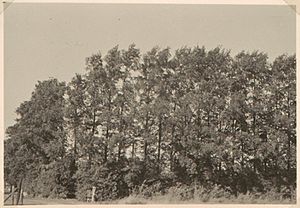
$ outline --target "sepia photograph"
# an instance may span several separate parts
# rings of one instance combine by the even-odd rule
[[[173,1],[157,3],[43,2],[3,2],[3,100],[4,109],[3,140],[3,206],[22,205],[97,205],[154,204],[158,205],[181,204],[188,206],[194,204],[269,204],[296,205],[297,199],[296,92],[296,23],[297,15],[296,6],[283,0],[272,4],[218,4],[185,3]]]

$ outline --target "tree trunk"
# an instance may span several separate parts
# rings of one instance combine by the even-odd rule
[[[135,152],[135,142],[133,138],[132,145],[132,158],[134,158]]]
[[[24,199],[23,191],[23,187],[21,190],[20,201],[20,205],[23,205],[23,197]]]
[[[146,140],[144,142],[144,161],[148,160],[147,159],[147,148],[148,144]]]
[[[105,141],[106,139],[104,146],[105,144],[104,149],[104,163],[108,162],[107,161],[108,153],[108,144],[107,146],[109,135],[109,129],[107,126],[106,133],[105,139],[106,137]]]
[[[175,146],[174,142],[175,138],[174,140],[175,129],[175,125],[173,123],[172,127],[171,140],[171,145],[170,160],[170,170],[173,171],[174,161],[174,144]]]
[[[253,135],[257,134],[256,133],[256,113],[253,113],[253,125],[252,127]]]
[[[118,146],[118,160],[120,160],[122,152],[123,146],[123,140],[122,136],[124,131],[123,123],[124,125],[123,118],[123,113],[124,103],[122,103],[121,108],[121,110],[119,114],[120,118],[119,129],[119,135],[121,135],[121,136]]]
[[[19,203],[21,192],[23,179],[22,177],[19,182],[18,187],[17,194],[16,205],[20,204]]]
[[[12,205],[14,205],[15,193],[15,187],[13,184],[12,189],[12,194],[11,192],[12,196],[11,194],[12,201]]]
[[[290,171],[291,155],[291,135],[289,131],[287,132],[288,136],[288,145],[287,158],[288,156],[287,161],[287,169],[288,173]],[[288,109],[286,110],[288,110],[287,115],[288,113],[288,117],[290,120],[290,97],[289,99],[290,94],[288,91],[287,101],[287,105]]]
[[[159,118],[159,122],[158,137],[158,148],[157,163],[159,169],[160,163],[160,159],[161,149],[162,133],[162,119],[160,114]]]
[[[147,159],[147,145],[148,147],[147,139],[149,138],[144,138],[144,161],[148,160]],[[148,137],[149,132],[148,131],[149,114],[148,111],[146,117],[145,131]]]
[[[108,158],[108,146],[109,134],[110,118],[110,114],[107,119],[106,134],[105,139],[104,154],[104,163],[106,163]],[[109,89],[108,105],[108,112],[111,113],[111,93]]]
[[[74,130],[74,149],[73,153],[74,155],[74,159],[77,160],[77,127],[75,127]]]

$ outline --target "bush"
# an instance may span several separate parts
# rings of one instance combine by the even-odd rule
[[[31,186],[29,191],[32,195],[44,197],[59,198],[66,198],[70,196],[71,194],[75,192],[75,190],[70,188],[73,183],[74,183],[71,172],[69,166],[68,161],[63,160],[61,161],[55,161],[47,165],[43,165],[40,169],[40,173],[38,174],[37,178],[34,179],[34,186]]]
[[[94,186],[96,187],[95,198],[96,201],[108,201],[113,200],[124,197],[129,195],[128,187],[124,180],[124,173],[122,167],[119,163],[111,162],[100,166],[96,166],[92,165],[89,169],[86,164],[82,164],[77,172],[77,191],[76,195],[77,199],[82,200],[86,200],[87,194],[92,188]]]
[[[133,204],[146,203],[291,203],[296,201],[296,198],[290,199],[284,197],[284,192],[279,193],[274,190],[265,193],[259,192],[254,192],[240,193],[236,196],[232,194],[230,188],[223,188],[217,185],[210,187],[206,187],[196,184],[189,185],[185,184],[177,183],[177,185],[168,188],[165,194],[159,191],[159,182],[152,185],[139,189],[131,195],[119,201],[119,203],[129,203]]]
[[[167,193],[170,197],[170,198],[182,201],[191,200],[193,197],[194,191],[193,187],[178,183],[178,185],[169,188]]]
[[[93,186],[95,183],[93,179],[93,175],[94,175],[96,170],[93,169],[93,167],[89,168],[88,167],[86,163],[80,163],[79,166],[75,176],[77,180],[77,184],[76,198],[81,201],[86,201],[87,197],[88,190],[91,190]]]
[[[122,171],[124,172],[124,181],[128,187],[129,188],[129,192],[132,193],[136,188],[137,187],[141,186],[142,182],[143,182],[144,170],[144,163],[138,159],[136,159],[131,161],[130,160],[129,166],[125,167]]]

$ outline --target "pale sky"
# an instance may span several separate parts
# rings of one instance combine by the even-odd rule
[[[224,49],[231,49],[233,55],[243,50],[249,51],[258,50],[268,53],[271,62],[276,57],[284,53],[291,55],[296,52],[296,16],[294,10],[287,6],[200,5],[134,5],[76,4],[67,4],[55,3],[49,4],[25,3],[14,3],[5,10],[4,30],[5,34],[4,49],[5,70],[4,79],[4,94],[5,128],[13,124],[16,117],[15,111],[22,101],[29,100],[37,80],[43,80],[53,77],[57,78],[61,81],[69,81],[77,73],[84,73],[85,58],[99,51],[105,56],[107,50],[117,45],[122,49],[126,49],[130,43],[134,43],[144,52],[157,45],[161,47],[170,47],[174,50],[184,46],[205,46],[208,50],[221,45]]]

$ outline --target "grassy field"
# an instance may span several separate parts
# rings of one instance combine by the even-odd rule
[[[279,200],[273,200],[266,198],[254,198],[247,196],[242,196],[231,198],[225,198],[221,197],[219,198],[199,199],[183,200],[179,200],[175,198],[171,197],[167,195],[160,195],[162,196],[158,196],[148,199],[147,199],[137,196],[131,196],[121,199],[117,201],[117,204],[295,204],[297,200],[289,200],[285,199]]]
[[[23,203],[25,204],[23,205],[47,205],[64,204],[87,204],[87,202],[77,201],[79,200],[73,199],[56,199],[46,198],[42,198],[34,197],[36,198],[28,197],[24,197]],[[5,205],[12,205],[12,201],[13,200],[9,199],[5,202]],[[5,197],[6,199],[6,194]]]
[[[101,204],[202,204],[206,203],[209,204],[213,203],[228,204],[294,204],[297,202],[294,200],[272,200],[265,198],[257,198],[255,199],[245,195],[233,198],[220,198],[200,199],[186,200],[182,201],[167,195],[161,195],[146,199],[142,197],[136,195],[136,196],[133,195],[122,199],[112,201],[100,202],[95,202]],[[24,197],[24,205],[45,205],[66,204],[64,205],[71,204],[89,204],[89,203],[76,200],[77,199],[62,199],[40,198],[36,197],[34,198],[28,197]],[[11,205],[11,199],[5,202],[5,205]]]

